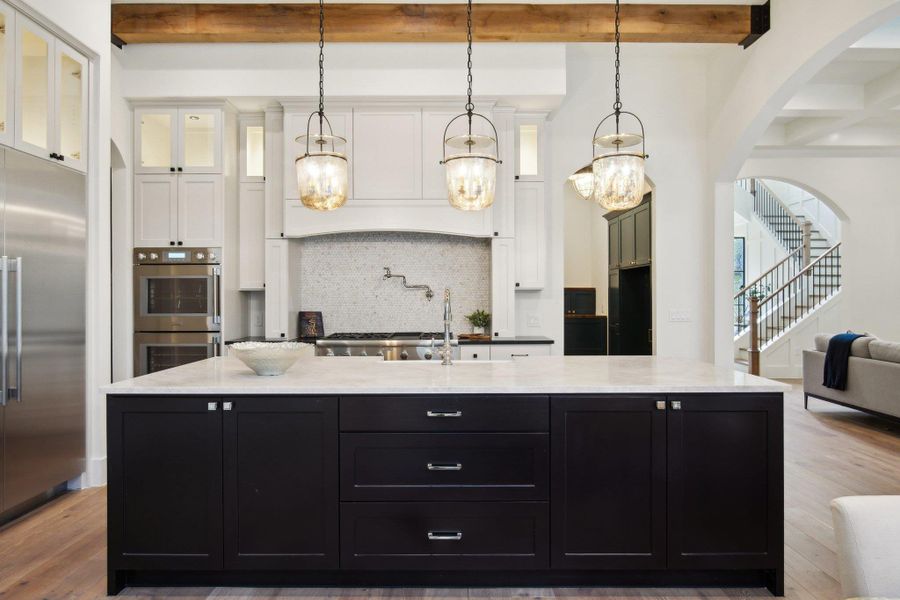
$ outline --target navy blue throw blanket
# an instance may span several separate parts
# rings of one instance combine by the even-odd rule
[[[835,335],[831,338],[828,345],[824,363],[824,378],[823,385],[831,389],[846,390],[849,361],[852,343],[863,335],[849,332]]]

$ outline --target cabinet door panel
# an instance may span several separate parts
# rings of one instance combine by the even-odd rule
[[[398,200],[422,198],[422,116],[420,109],[410,110],[356,110],[353,115],[354,146],[355,154],[353,178],[354,182],[354,198],[365,200]]]
[[[109,569],[215,570],[222,568],[222,421],[217,398],[195,397],[161,397],[157,398],[109,397],[108,408],[109,485]]]
[[[225,398],[224,425],[225,471],[225,566],[229,569],[329,569],[338,567],[338,443],[336,398],[259,397],[245,398]]]
[[[643,265],[651,263],[651,209],[649,204],[648,204],[636,210],[634,215],[635,221],[635,263]]]
[[[610,272],[609,276],[608,293],[608,328],[609,350],[609,355],[617,355],[621,353],[620,345],[621,337],[620,306],[620,270],[615,270]]]
[[[134,191],[134,246],[139,247],[153,247],[166,246],[175,241],[178,235],[176,224],[178,195],[177,175],[136,175]]]
[[[555,569],[659,569],[666,567],[666,411],[658,408],[657,402],[665,403],[665,397],[638,396],[630,397],[562,397],[551,398],[552,480],[551,513],[552,527],[551,566]]]
[[[239,230],[240,246],[239,269],[239,288],[244,289],[260,289],[264,288],[265,260],[265,183],[241,183],[239,195]]]
[[[88,60],[68,46],[57,40],[55,44],[55,91],[54,95],[55,135],[53,146],[62,157],[63,164],[82,171],[86,171],[86,160],[88,88]]]
[[[669,402],[681,402],[680,409],[668,411],[669,531],[669,567],[683,569],[750,568],[781,568],[783,561],[783,458],[782,403],[780,395],[763,396],[737,395],[669,396]]]
[[[288,252],[289,248],[287,240],[266,240],[265,245],[265,337],[270,338],[282,338],[287,337],[288,329],[288,318],[290,290],[288,289],[289,281],[287,274],[289,266]]]
[[[635,219],[633,213],[628,213],[619,217],[620,229],[620,260],[621,266],[626,267],[635,265]]]
[[[495,337],[515,336],[515,269],[515,240],[506,238],[492,238],[492,287],[491,298],[492,310],[490,327]]]
[[[15,106],[16,122],[15,126],[16,148],[42,158],[50,158],[49,154],[56,151],[52,148],[53,138],[53,103],[52,92],[54,81],[54,39],[47,31],[20,14],[16,14],[16,102]]]
[[[536,290],[543,289],[545,282],[546,261],[544,184],[540,182],[517,182],[515,186],[516,270],[516,290]]]
[[[609,242],[609,266],[611,269],[619,267],[621,262],[621,253],[620,238],[621,226],[620,221],[617,217],[609,222],[609,234],[608,238]]]
[[[11,147],[15,144],[14,129],[15,115],[14,115],[16,84],[15,78],[16,68],[15,12],[6,4],[0,2],[0,143]]]
[[[222,110],[217,108],[184,108],[178,110],[178,168],[186,173],[222,173],[222,145],[223,133]]]
[[[224,233],[224,183],[222,175],[190,175],[178,175],[178,241],[187,247],[221,246]]]
[[[177,142],[178,110],[171,108],[136,108],[134,120],[134,137],[135,173],[175,173],[177,169],[178,157]]]

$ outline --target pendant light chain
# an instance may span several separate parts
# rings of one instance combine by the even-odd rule
[[[319,3],[319,105],[318,109],[320,129],[320,135],[324,134],[323,133],[324,105],[324,0],[320,0]]]
[[[472,38],[472,0],[468,0],[467,5],[467,82],[468,82],[466,111],[469,115],[470,129],[471,127],[471,118],[474,111],[474,105],[472,101],[472,85],[473,81],[472,68]]]
[[[620,9],[620,0],[616,0],[615,5],[615,101],[613,107],[615,113],[616,133],[619,133],[619,119],[622,107],[622,103],[620,97]]]

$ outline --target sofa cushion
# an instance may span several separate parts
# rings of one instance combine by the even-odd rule
[[[870,345],[872,341],[878,339],[871,336],[863,336],[853,341],[851,348],[851,355],[860,358],[872,358],[870,351]],[[814,338],[815,349],[820,352],[826,352],[830,339],[836,334],[816,334]]]
[[[900,363],[900,342],[893,342],[875,339],[869,345],[869,350],[872,358],[877,360],[896,363]]]

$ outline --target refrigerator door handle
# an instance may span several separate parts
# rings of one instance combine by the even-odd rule
[[[16,383],[15,394],[17,402],[22,402],[23,388],[22,368],[23,360],[23,320],[22,316],[23,308],[22,298],[23,292],[23,261],[22,257],[15,258],[16,278]]]
[[[0,406],[7,405],[8,387],[8,286],[8,257],[3,255],[0,259],[0,314],[0,356],[2,362],[0,366]]]
[[[220,306],[221,300],[220,296],[221,290],[221,268],[217,266],[213,268],[213,279],[214,283],[213,292],[213,324],[221,324],[221,310]]]

